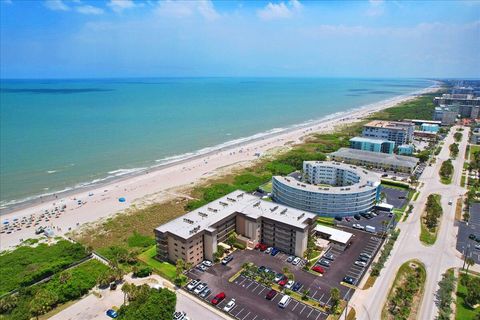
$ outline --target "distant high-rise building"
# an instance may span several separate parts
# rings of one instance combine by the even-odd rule
[[[391,141],[395,142],[396,147],[397,146],[410,143],[413,139],[413,135],[415,126],[412,122],[404,122],[386,121],[374,120],[363,126],[362,136],[365,137],[373,138]]]

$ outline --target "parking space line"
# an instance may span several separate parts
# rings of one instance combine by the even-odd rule
[[[318,318],[321,314],[321,313],[320,311],[315,319],[315,320],[319,319]]]
[[[251,312],[247,312],[249,313],[247,314],[246,315],[242,320],[243,320],[249,315],[250,315]]]
[[[233,313],[233,309],[234,311],[237,306],[236,304],[228,313],[233,315],[232,311]]]
[[[307,319],[313,311],[315,309],[312,308],[310,312],[307,316]]]
[[[245,277],[244,278],[239,284],[240,285],[246,280],[248,279]]]
[[[253,284],[257,282],[253,281],[245,288],[247,289]]]
[[[257,283],[257,286],[252,290],[252,294],[260,285],[260,283]]]
[[[239,317],[237,316],[245,309],[243,308],[239,311],[241,312],[238,312],[235,316],[235,317]]]
[[[306,307],[306,305],[304,305],[304,306],[300,312],[298,313],[301,314]]]
[[[251,320],[255,320],[256,319],[258,315],[254,315],[256,316]]]
[[[293,309],[292,310],[293,312],[298,305],[300,303],[297,301],[296,300],[297,303]]]

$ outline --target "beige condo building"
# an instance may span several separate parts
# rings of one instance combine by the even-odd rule
[[[247,239],[249,245],[253,246],[259,242],[275,247],[290,254],[302,257],[307,247],[308,238],[314,231],[316,219],[315,214],[292,208],[272,202],[262,200],[255,196],[237,190],[225,196],[172,221],[158,227],[154,230],[157,243],[157,260],[174,262],[180,258],[195,265],[205,259],[213,260],[213,256],[217,249],[218,245],[226,240],[229,233],[233,231]]]

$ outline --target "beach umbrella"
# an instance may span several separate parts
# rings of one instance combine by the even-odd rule
[[[120,202],[124,202],[127,200],[123,197],[122,197],[117,200]]]
[[[18,221],[18,218],[14,218],[13,221]]]
[[[3,224],[9,224],[9,221],[3,221]]]

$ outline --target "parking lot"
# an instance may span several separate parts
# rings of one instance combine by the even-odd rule
[[[352,230],[346,230],[354,235],[351,245],[344,251],[330,248],[327,252],[335,254],[335,258],[329,267],[325,267],[325,272],[322,276],[303,270],[303,262],[295,266],[287,262],[288,254],[280,253],[275,256],[259,251],[251,250],[236,251],[232,254],[234,258],[227,266],[216,264],[204,271],[199,270],[195,268],[189,271],[187,275],[193,279],[199,279],[207,284],[212,291],[204,300],[209,303],[216,294],[224,291],[226,298],[220,303],[216,307],[222,310],[232,297],[236,299],[236,306],[228,312],[233,317],[240,320],[285,319],[309,319],[313,320],[326,319],[328,314],[294,299],[283,309],[277,306],[284,294],[280,292],[271,300],[266,300],[265,295],[270,291],[270,287],[242,275],[238,276],[233,282],[229,282],[230,278],[240,270],[245,262],[250,262],[258,267],[263,266],[280,273],[284,267],[288,267],[294,276],[294,280],[300,283],[299,293],[308,290],[310,297],[323,305],[328,305],[330,301],[330,290],[335,287],[339,289],[342,298],[346,299],[350,298],[354,291],[354,287],[340,284],[344,277],[349,276],[355,278],[358,283],[368,268],[370,260],[365,268],[354,265],[361,252],[369,253],[373,258],[381,245],[382,240],[364,231]]]
[[[457,242],[456,247],[458,251],[465,255],[474,259],[475,263],[480,264],[480,250],[475,247],[480,244],[480,242],[468,238],[472,234],[479,238],[480,238],[480,203],[473,203],[470,207],[470,218],[468,224],[464,222],[459,222],[459,228],[457,238]]]
[[[382,189],[381,192],[385,194],[387,203],[393,205],[395,209],[396,208],[398,209],[403,207],[404,205],[408,203],[408,190],[404,189],[390,188],[382,185]]]
[[[337,226],[341,226],[345,227],[352,228],[354,224],[359,224],[364,227],[368,225],[375,227],[376,232],[380,232],[384,230],[386,225],[390,224],[392,227],[395,223],[395,216],[388,213],[387,212],[377,211],[377,215],[369,219],[365,218],[366,217],[361,216],[359,220],[352,218],[351,217],[349,222],[344,219],[341,221],[335,221]],[[352,232],[349,229],[348,232]],[[383,221],[387,221],[386,223]]]

